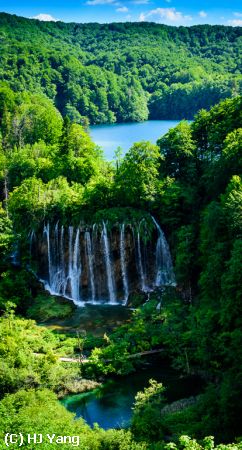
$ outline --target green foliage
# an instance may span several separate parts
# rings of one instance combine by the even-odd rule
[[[213,450],[211,449],[218,450],[239,450],[241,447],[241,441],[237,444],[231,444],[223,445],[225,444],[216,445],[214,444],[214,440],[213,436],[209,436],[203,439],[204,440],[200,443],[195,440],[197,439],[193,439],[188,436],[184,435],[180,437],[178,446],[177,444],[171,443],[165,445],[165,449],[170,450],[184,449],[189,450]]]
[[[161,422],[161,409],[163,405],[164,401],[163,392],[164,394],[164,388],[162,384],[156,381],[151,379],[149,382],[149,387],[145,388],[143,392],[138,392],[135,398],[134,408],[134,412],[132,420],[131,429],[135,437],[139,440],[157,441],[162,440],[163,436]]]
[[[105,222],[107,226],[107,228],[111,230],[115,227],[119,228],[121,223],[125,223],[132,228],[133,233],[139,233],[141,238],[144,242],[148,242],[151,239],[155,226],[151,216],[147,211],[133,208],[131,207],[121,207],[117,208],[111,208],[98,210],[91,218],[93,223],[98,227],[102,228],[102,223]]]
[[[194,268],[195,238],[194,233],[194,227],[191,225],[183,225],[177,233],[176,258],[176,262],[175,266],[177,278],[178,283],[182,283],[186,280],[189,280],[190,277]]]
[[[2,207],[0,203],[0,259],[1,263],[0,264],[2,263],[4,258],[8,255],[11,250],[14,239],[13,229],[13,225],[11,220],[8,216],[6,212]]]
[[[47,434],[51,435],[60,436],[66,436],[75,437],[79,436],[79,440],[74,437],[72,443],[69,441],[62,443],[61,447],[66,450],[76,446],[82,450],[144,450],[148,447],[144,444],[140,444],[133,442],[130,431],[120,430],[111,430],[105,431],[96,427],[92,430],[86,425],[82,419],[74,420],[74,416],[63,407],[57,400],[55,395],[47,389],[37,390],[19,390],[16,394],[8,395],[0,402],[0,428],[1,442],[4,442],[4,436],[10,430],[14,430],[15,434],[22,433],[26,438],[28,434],[32,435],[37,432],[43,435],[43,442],[40,446],[45,450],[51,450],[51,448],[60,448],[60,443],[48,440]],[[5,444],[0,443],[0,448],[3,449]],[[10,448],[14,448],[14,444],[10,444]]]
[[[47,220],[78,224],[81,217],[88,223],[108,221],[111,226],[124,222],[138,225],[143,239],[150,238],[154,229],[148,212],[156,216],[168,236],[175,262],[177,288],[163,292],[161,303],[160,293],[154,294],[144,306],[134,312],[131,320],[97,342],[88,343],[92,350],[90,361],[83,370],[93,376],[130,373],[138,363],[132,354],[163,346],[172,359],[172,364],[182,372],[202,374],[210,384],[195,404],[175,413],[161,415],[162,387],[154,383],[137,397],[133,426],[135,438],[152,443],[154,449],[172,448],[191,449],[214,448],[210,438],[201,443],[187,437],[178,438],[182,433],[201,439],[206,435],[215,435],[217,441],[227,442],[240,436],[242,360],[241,307],[241,160],[242,98],[237,96],[241,87],[237,54],[241,45],[240,28],[204,26],[178,29],[149,23],[132,24],[82,25],[38,22],[0,14],[1,50],[0,77],[4,81],[0,88],[0,197],[5,209],[0,209],[0,304],[3,315],[0,321],[0,373],[1,395],[20,391],[3,399],[0,406],[3,416],[1,430],[8,429],[17,413],[16,430],[32,430],[39,422],[41,430],[58,430],[65,425],[68,432],[83,430],[82,449],[134,449],[149,448],[149,444],[136,444],[129,432],[90,430],[81,422],[74,421],[48,392],[21,390],[27,388],[48,387],[62,393],[80,374],[78,370],[61,365],[58,358],[61,353],[71,354],[78,343],[55,335],[31,321],[14,317],[13,310],[17,305],[17,313],[43,319],[70,312],[66,304],[61,312],[54,300],[48,298],[46,313],[45,295],[40,295],[33,279],[25,270],[10,269],[7,262],[15,236],[19,239],[22,264],[28,259],[27,236],[31,230],[39,230]],[[147,142],[135,143],[123,159],[118,152],[116,166],[106,162],[86,131],[87,118],[93,123],[147,119],[148,113],[147,104],[152,118],[184,117],[189,118],[199,109],[232,95],[236,98],[225,100],[208,111],[201,110],[191,125],[184,121],[160,139],[157,146]],[[166,444],[162,441],[170,435],[177,443]],[[48,395],[50,408],[45,411]],[[58,111],[66,115],[64,121]]]
[[[58,360],[58,353],[62,346],[60,338],[54,336],[51,332],[44,328],[38,326],[32,321],[14,317],[12,311],[6,311],[5,316],[0,319],[0,333],[1,337],[0,358],[0,390],[1,396],[6,393],[13,392],[19,389],[24,388],[43,386],[58,390],[60,386],[70,379],[77,376],[78,372],[78,368],[65,368],[62,363]]]
[[[26,271],[17,269],[10,268],[6,271],[1,273],[0,280],[0,305],[1,309],[5,310],[5,306],[7,300],[14,304],[22,314],[25,314],[28,307],[32,301],[32,297],[36,282],[35,278]]]
[[[69,301],[64,299],[60,299],[49,295],[45,292],[37,295],[32,303],[29,307],[26,312],[26,317],[33,319],[38,320],[38,322],[45,322],[51,319],[61,318],[65,318],[71,315],[73,311],[74,307],[73,303]]]
[[[134,206],[138,204],[142,206],[144,205],[148,208],[154,201],[158,183],[158,171],[160,163],[160,155],[158,149],[158,147],[148,142],[141,142],[133,145],[130,150],[126,154],[120,166],[115,179],[116,183],[117,194],[116,195],[118,204]]]
[[[18,146],[22,146],[24,144],[33,144],[41,140],[48,144],[53,144],[57,143],[61,133],[62,121],[61,115],[53,105],[52,102],[43,96],[39,95],[30,95],[29,98],[25,95],[25,102],[17,108],[13,121],[12,128],[16,140],[12,141]]]
[[[224,196],[222,196],[222,203],[225,210],[225,214],[227,217],[227,221],[230,233],[234,237],[241,237],[242,223],[242,182],[240,176],[233,176],[230,182],[227,187],[226,192]]]
[[[195,146],[192,137],[192,131],[188,123],[184,121],[182,121],[174,128],[170,130],[165,136],[158,140],[157,144],[159,145],[162,157],[161,172],[163,177],[169,176],[170,177],[183,180],[183,182],[187,180],[191,181],[195,177],[196,171],[194,154],[195,152]]]
[[[55,213],[60,217],[67,217],[69,208],[72,208],[73,214],[75,209],[79,209],[82,203],[83,187],[79,184],[74,184],[70,186],[65,178],[60,177],[52,180],[48,183],[44,184],[41,179],[35,178],[26,179],[19,187],[14,190],[10,197],[9,207],[16,224],[21,228],[29,231],[37,226],[49,216],[55,217]]]
[[[43,93],[54,101],[59,110],[73,121],[86,126],[88,120],[93,123],[136,121],[146,120],[149,116],[153,119],[190,119],[201,108],[208,109],[221,100],[241,93],[241,71],[239,55],[241,51],[241,31],[239,27],[209,26],[210,25],[176,28],[152,23],[84,24],[45,23],[9,15],[2,13],[0,17],[1,48],[0,79],[8,82],[16,92],[27,89],[34,93]],[[38,117],[41,108],[33,107],[34,115],[31,110],[27,114],[27,118]],[[7,89],[5,84],[1,99],[5,98]],[[7,125],[8,120],[5,114],[4,120]]]
[[[145,218],[146,221],[150,221],[150,215],[145,211],[140,210],[128,207],[122,207],[118,208],[110,208],[102,210],[98,210],[93,217],[93,223],[101,223],[102,221],[106,221],[110,222],[111,226],[118,225],[121,223],[133,224],[138,223]]]
[[[104,338],[103,345],[93,349],[90,356],[90,364],[85,365],[84,370],[89,375],[115,374],[124,375],[134,371],[135,366],[140,363],[138,357],[133,358],[134,354],[150,350],[163,344],[163,336],[161,333],[161,325],[163,321],[163,314],[160,310],[156,309],[157,304],[159,300],[156,298],[145,303],[141,308],[134,311],[128,324],[123,324],[115,330],[109,335],[105,334]]]

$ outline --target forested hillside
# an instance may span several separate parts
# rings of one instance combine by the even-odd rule
[[[47,23],[0,13],[0,81],[7,81],[15,92],[22,91],[45,93],[55,104],[62,114],[79,123],[95,123],[135,121],[145,120],[149,117],[153,119],[191,119],[200,108],[209,108],[220,100],[241,93],[242,80],[241,72],[242,36],[241,27],[212,26],[172,27],[150,23],[119,23],[103,24]]]
[[[241,449],[242,383],[242,244],[242,182],[242,122],[241,71],[242,29],[220,26],[171,27],[149,23],[75,24],[41,22],[0,13],[0,449],[5,448],[4,437],[7,432],[80,435],[80,450],[184,450]],[[76,420],[57,399],[99,387],[98,396],[109,380],[137,374],[153,363],[145,359],[148,353],[157,356],[158,368],[168,367],[177,370],[177,382],[199,379],[199,392],[171,403],[166,394],[166,387],[154,380],[141,392],[137,393],[128,429],[91,429],[82,419]],[[99,147],[91,140],[88,123],[139,121],[149,118],[156,119],[180,118],[185,119],[159,139],[155,145],[148,141],[136,142],[123,157],[118,148],[113,162],[106,161]],[[115,283],[114,300],[126,299],[126,319],[104,323],[104,332],[96,336],[92,329],[100,319],[81,321],[74,299],[92,302],[93,311],[103,300],[100,295],[103,278],[110,293]],[[154,283],[152,266],[159,268],[164,283]],[[59,448],[59,443],[43,442],[42,449]],[[51,290],[53,272],[61,288]],[[107,296],[104,309],[111,308],[112,298]],[[68,321],[74,320],[70,328],[65,326]],[[67,442],[61,448],[71,448]]]
[[[2,205],[0,209],[0,296],[1,318],[0,379],[1,385],[0,420],[2,433],[7,432],[10,424],[18,430],[34,429],[34,418],[37,413],[39,430],[46,431],[46,413],[49,425],[48,431],[65,429],[82,435],[82,449],[164,449],[168,440],[178,443],[180,435],[187,434],[202,441],[205,436],[214,435],[217,442],[231,442],[241,437],[241,361],[242,357],[241,308],[241,199],[242,98],[238,97],[221,102],[209,111],[201,110],[191,125],[185,120],[158,140],[157,145],[146,142],[136,143],[123,158],[119,157],[115,165],[105,161],[97,148],[81,125],[62,117],[50,100],[39,93],[15,92],[3,82],[0,92],[1,141],[0,158],[0,176]],[[99,340],[89,339],[90,364],[80,370],[61,366],[57,358],[60,353],[71,354],[80,347],[80,339],[54,334],[26,319],[30,317],[36,319],[68,314],[71,305],[58,306],[58,302],[40,290],[30,268],[29,237],[31,232],[42,233],[44,223],[79,224],[81,220],[90,223],[105,219],[111,226],[124,221],[139,221],[143,214],[150,214],[156,217],[167,235],[173,256],[177,287],[165,290],[160,304],[160,293],[152,295],[149,301],[135,311],[130,321]],[[133,353],[151,349],[155,346],[164,348],[175,367],[183,374],[198,374],[204,378],[205,388],[196,403],[181,410],[161,412],[165,402],[162,387],[154,383],[137,397],[130,431],[92,431],[81,421],[73,421],[72,416],[59,405],[52,391],[58,393],[77,381],[82,385],[84,376],[99,379],[114,374],[124,375],[135,369],[135,362],[128,357]],[[200,446],[187,438],[181,438],[181,449],[213,448],[209,438]],[[12,267],[11,260],[17,252],[17,260]],[[38,26],[52,29],[52,25],[38,24]],[[34,88],[36,80],[34,76],[30,87]]]

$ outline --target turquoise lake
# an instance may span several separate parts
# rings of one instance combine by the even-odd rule
[[[94,125],[90,127],[90,133],[93,141],[103,149],[105,158],[108,160],[114,159],[114,153],[117,148],[121,147],[124,155],[134,142],[144,141],[151,141],[152,143],[156,143],[157,139],[166,133],[171,128],[175,127],[180,122],[176,120],[150,120],[145,122],[137,123],[108,124],[100,125]]]
[[[71,395],[60,401],[68,410],[76,415],[76,418],[84,418],[88,425],[93,426],[96,422],[101,427],[105,429],[116,428],[125,428],[130,425],[133,411],[132,409],[137,392],[149,386],[149,380],[152,379],[162,382],[165,387],[164,397],[165,401],[169,403],[184,398],[199,394],[202,388],[201,380],[197,377],[193,376],[182,378],[178,372],[172,369],[162,359],[157,359],[156,361],[141,368],[134,373],[123,377],[117,377],[103,385],[100,389],[82,394]]]

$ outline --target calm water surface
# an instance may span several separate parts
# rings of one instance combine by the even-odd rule
[[[166,388],[165,395],[167,401],[170,402],[183,398],[198,394],[201,390],[201,381],[195,377],[185,378],[181,378],[179,373],[168,367],[165,362],[160,361],[146,367],[128,376],[117,379],[109,382],[101,388],[92,392],[69,396],[62,400],[62,404],[70,411],[76,414],[76,417],[83,417],[90,426],[97,422],[103,429],[116,428],[123,428],[129,426],[132,415],[132,408],[136,393],[149,385],[149,379],[153,378],[163,383]]]
[[[146,122],[136,123],[94,125],[90,127],[90,133],[93,141],[103,149],[106,160],[112,160],[114,157],[114,153],[117,148],[121,147],[124,155],[134,142],[138,142],[144,140],[153,142],[151,143],[156,143],[157,139],[166,133],[171,128],[175,127],[180,122],[175,120],[151,120]]]

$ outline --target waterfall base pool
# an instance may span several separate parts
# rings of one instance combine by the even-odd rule
[[[116,328],[129,320],[132,313],[130,309],[124,306],[118,306],[104,305],[86,305],[85,308],[80,308],[74,307],[73,313],[69,316],[63,319],[51,319],[43,323],[44,326],[56,332],[61,332],[72,333],[76,335],[76,331],[85,330],[87,334],[91,334],[95,336],[103,336],[104,333],[111,333]]]
[[[200,379],[196,377],[190,377],[182,378],[178,372],[168,367],[164,360],[157,360],[151,364],[148,364],[138,371],[127,376],[110,381],[100,388],[83,394],[73,395],[64,398],[61,402],[69,411],[75,413],[77,418],[82,417],[86,421],[88,425],[92,426],[96,423],[104,429],[117,428],[124,428],[130,425],[132,414],[132,408],[136,393],[147,387],[151,378],[163,383],[166,388],[165,397],[169,403],[177,400],[199,394],[201,391],[202,384]]]

